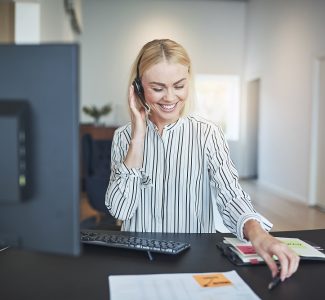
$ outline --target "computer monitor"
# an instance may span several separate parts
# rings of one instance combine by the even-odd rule
[[[78,255],[80,251],[79,208],[79,110],[78,71],[79,49],[77,44],[52,44],[50,45],[0,45],[0,243],[31,250],[65,254]]]

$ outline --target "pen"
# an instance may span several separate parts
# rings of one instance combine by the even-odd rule
[[[149,255],[149,260],[152,261],[153,261],[153,257],[150,251],[147,251],[148,257]]]
[[[271,290],[277,286],[281,281],[280,275],[281,267],[279,267],[277,275],[275,276],[269,284],[268,287],[269,290]]]

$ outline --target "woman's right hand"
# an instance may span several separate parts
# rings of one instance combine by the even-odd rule
[[[125,165],[130,168],[141,168],[143,161],[144,142],[146,131],[146,113],[144,107],[138,107],[135,96],[134,88],[132,84],[129,90],[129,104],[131,115],[131,139],[128,151],[126,157],[124,161]]]
[[[144,108],[141,106],[140,108],[137,104],[135,93],[133,85],[131,85],[129,89],[129,105],[131,113],[132,140],[140,141],[144,139],[146,132],[146,112]]]

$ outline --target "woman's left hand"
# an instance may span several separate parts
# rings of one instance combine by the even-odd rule
[[[256,251],[264,260],[270,269],[273,277],[275,277],[278,273],[278,268],[273,258],[274,254],[277,258],[281,266],[281,271],[280,275],[281,281],[283,281],[297,271],[299,264],[300,259],[298,255],[286,245],[275,238],[265,231],[256,220],[250,220],[245,223],[244,230],[245,235],[250,241],[254,247]]]

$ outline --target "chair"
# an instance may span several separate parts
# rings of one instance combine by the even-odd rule
[[[84,175],[82,184],[84,192],[85,192],[88,198],[90,206],[94,209],[99,212],[100,219],[98,222],[98,218],[94,217],[87,219],[81,223],[81,228],[94,228],[99,229],[101,228],[113,230],[118,230],[121,228],[116,223],[117,220],[110,215],[105,204],[105,195],[109,181],[111,164],[110,161],[112,140],[94,140],[90,134],[85,134],[82,138],[82,164]]]

